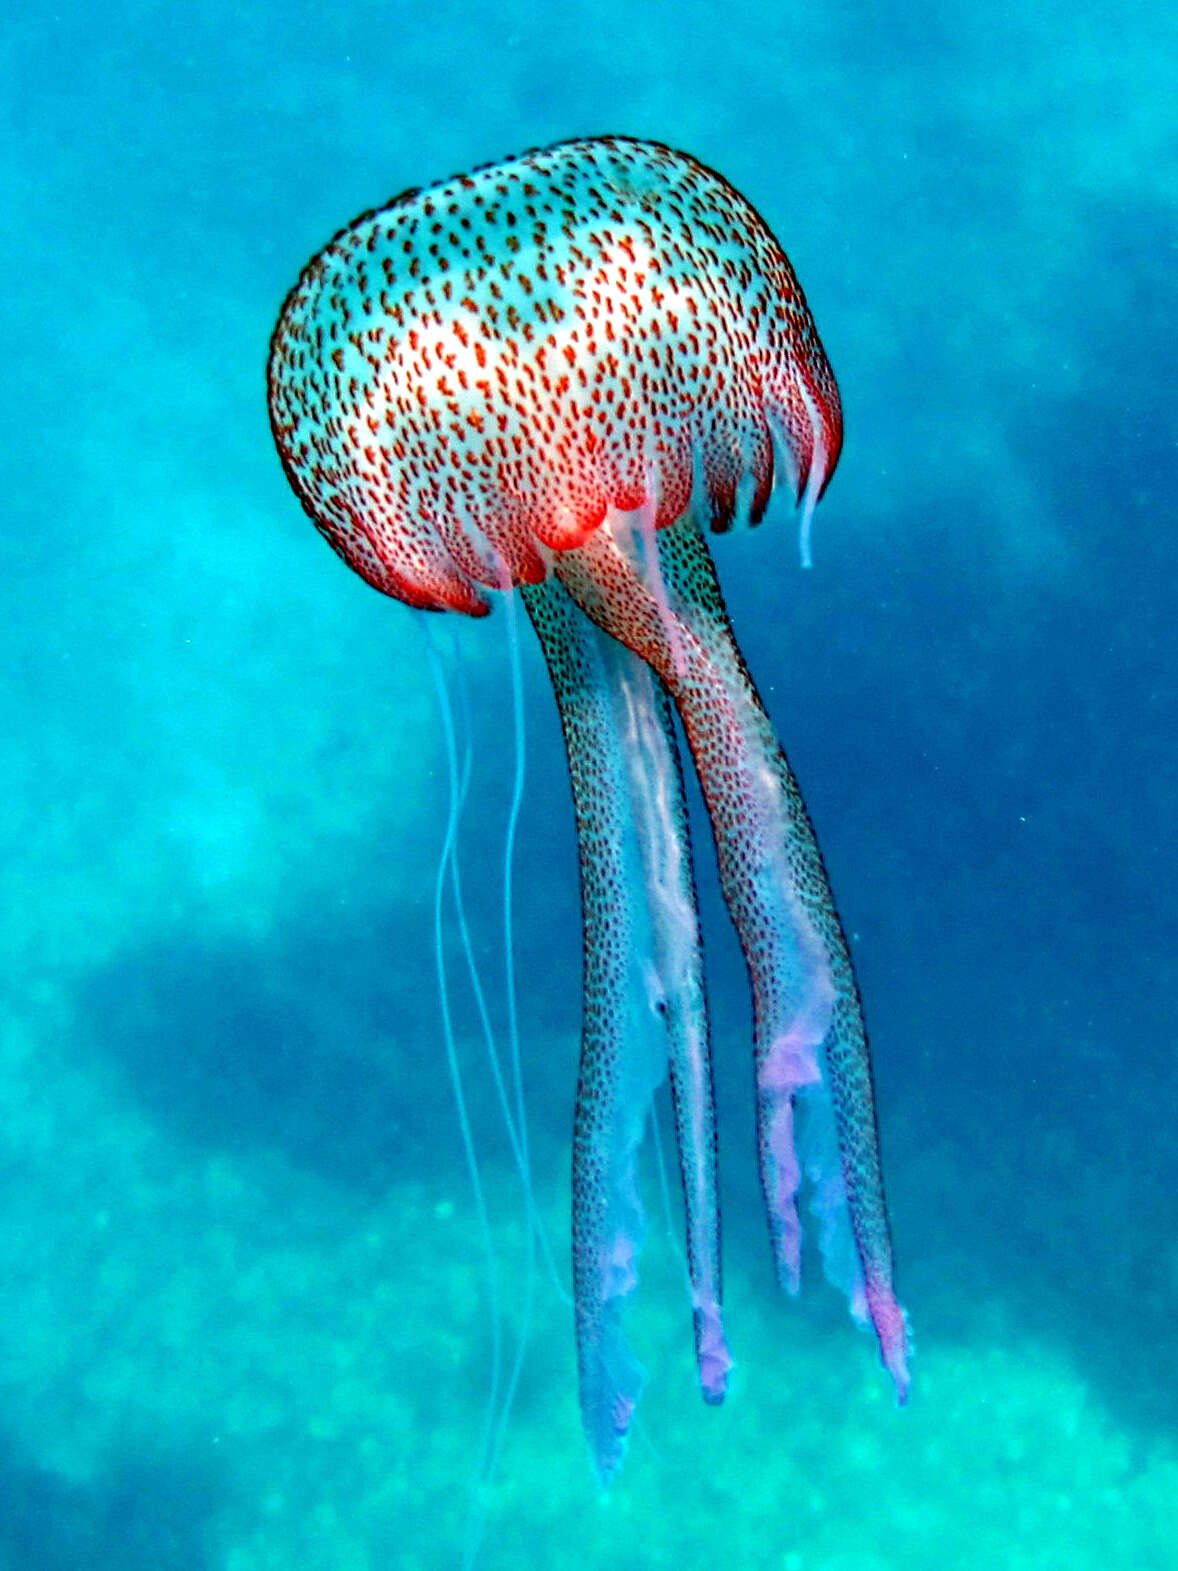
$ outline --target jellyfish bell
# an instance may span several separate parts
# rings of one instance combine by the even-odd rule
[[[802,797],[734,640],[705,537],[762,518],[776,479],[802,504],[802,558],[809,558],[809,519],[837,464],[843,436],[839,393],[793,267],[757,211],[716,172],[660,144],[609,136],[542,149],[403,196],[349,224],[310,262],[284,304],[271,344],[270,421],[285,471],[304,508],[335,550],[373,586],[418,608],[485,614],[496,592],[520,589],[553,679],[568,755],[577,821],[585,924],[582,1051],[574,1135],[574,1293],[582,1417],[601,1478],[618,1467],[642,1375],[621,1328],[643,1226],[634,1168],[655,1087],[669,1078],[674,1108],[700,1386],[709,1402],[722,1399],[730,1362],[722,1324],[714,1102],[699,928],[675,717],[681,722],[712,823],[722,888],[744,952],[753,996],[759,1166],[779,1276],[796,1291],[802,1251],[797,1195],[806,1182],[827,1272],[849,1295],[853,1314],[871,1324],[902,1401],[907,1389],[907,1326],[895,1298],[866,1033],[850,956]]]
[[[544,549],[571,550],[602,523],[608,509],[634,512],[655,489],[658,528],[681,517],[702,481],[712,528],[731,527],[744,480],[745,513],[755,521],[763,512],[773,483],[775,449],[788,460],[796,493],[818,498],[837,462],[843,429],[837,389],[791,264],[755,210],[723,179],[686,156],[652,144],[607,137],[536,152],[395,200],[349,225],[309,264],[285,304],[273,342],[269,398],[276,440],[290,480],[311,516],[349,563],[386,590],[393,573],[410,602],[471,611],[500,580],[490,561],[506,563],[516,585],[545,577]]]

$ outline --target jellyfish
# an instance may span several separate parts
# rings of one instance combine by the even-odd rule
[[[707,1402],[722,1401],[731,1364],[723,1323],[716,1120],[700,933],[679,738],[685,739],[711,823],[721,888],[744,954],[752,998],[757,1157],[777,1275],[791,1294],[800,1286],[803,1191],[826,1272],[874,1336],[901,1403],[908,1392],[908,1325],[895,1293],[868,1044],[852,960],[805,802],[735,640],[707,545],[708,535],[759,522],[779,481],[800,505],[802,559],[808,562],[811,515],[838,461],[843,436],[839,392],[789,259],[755,208],[713,169],[659,143],[609,136],[562,143],[404,194],[348,224],[307,265],[281,308],[267,370],[271,427],[286,475],[305,511],[338,554],[375,589],[422,610],[485,615],[495,599],[518,591],[538,637],[555,692],[572,781],[584,919],[582,1040],[573,1132],[573,1291],[581,1418],[598,1475],[607,1483],[619,1467],[643,1376],[622,1324],[644,1226],[635,1169],[656,1090],[669,1081],[678,1154],[698,1379]]]

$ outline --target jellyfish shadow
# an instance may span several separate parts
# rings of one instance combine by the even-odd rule
[[[216,1524],[223,1488],[212,1470],[170,1458],[127,1453],[113,1459],[93,1482],[75,1483],[27,1458],[9,1435],[0,1435],[0,1562],[29,1571],[77,1571],[81,1567],[118,1567],[120,1571],[206,1571],[218,1562]]]
[[[346,917],[309,906],[260,944],[210,937],[165,935],[119,955],[81,981],[73,999],[77,1051],[113,1069],[120,1088],[159,1126],[193,1147],[240,1153],[277,1149],[287,1161],[367,1199],[377,1199],[400,1180],[448,1179],[463,1168],[458,1128],[446,1070],[434,957],[430,895],[391,903],[377,880],[350,899]],[[520,984],[520,1031],[550,1043],[563,1026],[569,1051],[528,1054],[525,1070],[537,1149],[564,1163],[575,1082],[575,1025],[566,987]],[[446,945],[455,1027],[475,1139],[491,1160],[511,1161],[500,1108],[490,1086],[487,1056],[457,931],[448,923]],[[475,934],[500,1053],[505,1051],[500,910],[478,911]],[[555,942],[548,922],[517,923],[517,976],[538,977]],[[572,911],[576,900],[575,860],[568,850],[569,887],[561,896]],[[577,934],[571,920],[567,926],[568,970],[575,975]],[[521,908],[527,897],[527,870],[521,868]],[[489,835],[503,837],[500,822],[486,825]]]

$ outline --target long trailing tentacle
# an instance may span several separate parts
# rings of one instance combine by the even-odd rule
[[[634,1166],[655,1090],[670,1070],[687,1224],[687,1248],[701,1386],[708,1401],[722,1400],[730,1361],[723,1336],[713,1090],[696,905],[681,775],[667,693],[650,668],[587,621],[555,580],[525,589],[525,603],[541,641],[556,692],[569,760],[579,839],[584,919],[584,1021],[573,1152],[573,1241],[575,1305],[582,1414],[598,1474],[607,1483],[619,1464],[643,1376],[620,1326],[622,1303],[635,1284],[635,1263],[643,1227]]]
[[[863,1015],[848,948],[802,795],[737,647],[700,527],[691,514],[659,533],[657,585],[635,534],[619,515],[578,551],[558,558],[557,570],[573,597],[599,625],[648,661],[674,695],[712,819],[722,886],[748,965],[753,998],[760,1168],[779,1275],[791,1291],[799,1284],[801,1242],[796,1198],[804,1167],[811,1180],[827,1274],[848,1292],[856,1318],[870,1317],[901,1402],[907,1394],[907,1325],[893,1290],[891,1244],[882,1183],[871,1071]]]

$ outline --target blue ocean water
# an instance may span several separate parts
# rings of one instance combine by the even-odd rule
[[[791,254],[841,383],[848,421],[845,457],[815,523],[815,569],[799,571],[792,514],[779,502],[761,529],[716,547],[737,630],[807,794],[854,946],[871,1024],[900,1283],[917,1335],[913,1399],[897,1413],[872,1351],[815,1271],[797,1302],[774,1288],[754,1174],[746,986],[713,883],[703,880],[720,1085],[728,1308],[739,1375],[723,1409],[704,1409],[693,1386],[689,1315],[652,1165],[651,1232],[632,1329],[650,1378],[625,1472],[604,1501],[594,1485],[576,1413],[571,1313],[545,1267],[526,1292],[526,1216],[468,999],[456,1005],[510,1337],[527,1324],[528,1351],[494,1478],[481,1493],[481,1566],[634,1570],[715,1562],[742,1571],[1173,1567],[1178,1536],[1178,1248],[1174,1235],[1174,633],[1178,147],[1171,104],[1178,24],[1163,8],[702,4],[167,6],[116,2],[10,15],[4,35],[4,458],[9,522],[3,537],[3,1185],[0,1243],[0,1567],[23,1571],[358,1571],[462,1565],[492,1352],[482,1247],[444,1071],[433,965],[433,887],[447,813],[446,771],[422,628],[341,567],[300,514],[273,455],[262,384],[268,334],[303,261],[352,215],[402,189],[535,144],[609,129],[667,140],[720,169],[758,205]],[[514,944],[536,1200],[564,1272],[581,944],[574,843],[556,716],[537,654],[523,643],[528,782],[515,860]],[[473,938],[503,1038],[502,858],[512,779],[508,617],[436,629],[473,751],[462,851]]]

